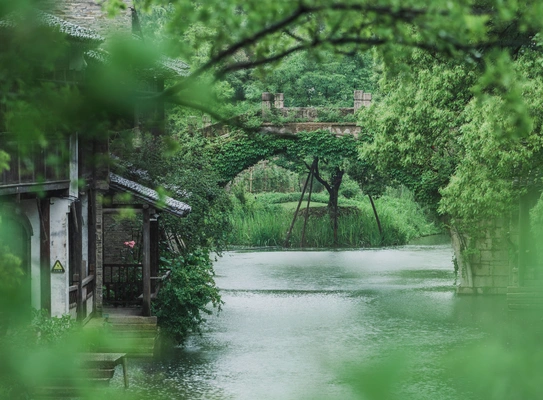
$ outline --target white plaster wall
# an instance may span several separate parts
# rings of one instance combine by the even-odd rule
[[[69,284],[68,267],[69,257],[68,234],[68,215],[71,201],[67,199],[52,198],[50,210],[50,248],[51,268],[58,259],[66,271],[63,273],[51,273],[51,314],[54,316],[60,316],[69,313],[68,292]]]
[[[86,317],[92,313],[94,308],[94,296],[90,296],[86,301],[86,303],[87,315],[84,317]]]
[[[78,172],[78,139],[77,134],[72,134],[70,138],[70,184],[69,195],[72,197],[78,197],[78,184],[79,186],[78,177],[79,177]]]
[[[38,209],[36,199],[23,200],[20,205],[21,208],[27,217],[31,225],[33,233],[30,239],[30,256],[31,302],[31,306],[37,309],[41,309],[41,288],[40,281],[41,277],[40,260],[40,251],[41,229]]]

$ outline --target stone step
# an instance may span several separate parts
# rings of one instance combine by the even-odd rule
[[[115,315],[111,315],[103,318],[109,323],[116,324],[152,324],[157,325],[157,317],[155,316],[146,317],[142,316],[133,316]]]
[[[152,358],[154,355],[154,347],[147,346],[149,347],[127,347],[123,348],[119,347],[116,347],[115,350],[125,350],[125,351],[130,358]],[[110,349],[106,348],[102,348],[101,350],[103,351],[107,351]]]
[[[111,324],[107,326],[107,329],[111,329],[113,331],[128,331],[132,330],[145,331],[156,331],[157,329],[157,325],[155,324],[136,324],[132,323],[130,324],[126,324],[114,323],[116,324]]]
[[[104,333],[104,337],[123,338],[155,338],[157,334],[157,330],[145,329],[143,330],[119,330],[111,331]]]
[[[126,353],[131,357],[144,355],[146,357],[152,357],[154,352],[155,341],[157,334],[157,316],[147,317],[131,315],[110,314],[105,318],[96,318],[87,324],[88,329],[94,329],[100,334],[92,350],[100,352],[105,352]]]
[[[91,353],[80,353],[81,364],[83,369],[114,369],[116,365],[120,364],[120,362],[125,354],[122,352],[112,352],[102,353],[95,352]]]
[[[154,345],[155,341],[155,337],[123,337],[111,336],[107,336],[102,344],[109,345],[114,345],[121,344],[133,346],[144,345]],[[120,350],[119,353],[123,353]]]
[[[120,352],[127,353],[128,356],[132,357],[138,355],[142,353],[149,353],[152,355],[154,352],[155,343],[154,339],[144,339],[136,341],[129,341],[122,339],[113,339],[105,342],[98,346],[95,350],[102,352]]]

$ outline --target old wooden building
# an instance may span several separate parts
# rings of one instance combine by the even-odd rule
[[[158,215],[162,210],[183,218],[191,211],[189,206],[167,196],[160,197],[156,191],[111,173],[109,169],[108,131],[89,134],[87,126],[78,126],[69,131],[53,132],[40,142],[28,137],[17,136],[4,128],[0,134],[0,149],[9,155],[9,167],[0,171],[0,248],[20,258],[24,277],[21,293],[25,306],[49,310],[53,316],[68,314],[82,321],[88,320],[92,315],[101,313],[104,296],[117,295],[129,285],[133,285],[133,292],[128,301],[143,304],[143,314],[149,315],[153,279],[158,275]],[[45,10],[36,10],[33,22],[64,36],[68,45],[59,55],[54,69],[43,74],[42,79],[57,85],[60,90],[67,85],[85,88],[89,68],[105,63],[103,46],[108,29],[123,29],[139,36],[136,10],[130,7],[115,20],[108,20],[99,5],[92,2],[76,0],[62,0],[53,2],[43,2]],[[104,266],[104,213],[111,213],[129,207],[142,215],[141,233],[143,258],[130,267],[132,276],[127,283],[126,266]],[[140,75],[140,83],[135,90],[161,90],[168,77],[186,73],[186,64],[163,58],[153,71]],[[142,125],[142,115],[152,121],[149,128],[158,135],[164,127],[164,103],[157,102],[142,113],[135,102],[131,113],[120,115],[114,112],[108,115],[109,119],[120,118],[124,127]],[[9,39],[12,29],[26,22],[17,15],[8,15],[0,24],[0,35]],[[131,194],[133,201],[122,205],[104,202],[118,192]],[[112,126],[111,121],[103,126]]]

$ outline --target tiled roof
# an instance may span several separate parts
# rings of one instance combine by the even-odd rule
[[[83,40],[88,40],[101,42],[105,39],[94,31],[89,29],[61,19],[56,16],[43,12],[40,15],[40,19],[44,24],[53,28],[59,29],[59,31],[66,34],[72,38],[75,38]]]
[[[41,6],[45,11],[73,24],[90,29],[99,33],[100,35],[105,36],[113,32],[131,33],[131,14],[132,0],[122,0],[125,5],[125,9],[119,11],[115,18],[109,18],[106,12],[101,7],[102,0],[41,0]]]
[[[110,172],[110,188],[124,192],[129,192],[135,197],[162,210],[177,216],[182,217],[188,215],[191,211],[191,207],[183,202],[174,199],[168,196],[159,196],[158,192],[154,190]]]
[[[163,56],[156,62],[156,66],[147,70],[139,71],[145,75],[169,77],[181,76],[185,77],[189,75],[189,65],[178,59],[174,59]],[[109,53],[105,50],[99,48],[84,52],[87,57],[100,63],[109,63]]]
[[[41,8],[48,12],[44,14],[54,19],[55,26],[61,26],[61,31],[74,37],[89,38],[94,35],[101,40],[112,33],[124,35],[128,39],[141,40],[140,36],[132,34],[132,20],[131,9],[133,5],[133,0],[122,0],[126,7],[117,14],[114,18],[110,18],[100,5],[103,1],[89,0],[41,0]],[[155,67],[149,72],[154,75],[170,76],[187,76],[189,72],[189,66],[180,60],[162,56]],[[90,58],[101,62],[107,62],[107,53],[104,49],[96,51],[92,50],[86,53]]]
[[[75,39],[83,41],[101,42],[105,39],[95,31],[64,20],[56,16],[46,12],[36,11],[35,17],[35,21],[37,24],[57,29],[62,33],[67,34],[71,39]],[[23,16],[16,13],[11,13],[0,20],[0,28],[12,28],[22,22]]]
[[[159,61],[159,67],[164,72],[168,73],[172,75],[183,76],[189,76],[189,65],[182,61],[178,59],[169,58],[164,56]]]

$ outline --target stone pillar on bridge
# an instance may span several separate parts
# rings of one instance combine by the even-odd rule
[[[358,111],[357,110],[363,106],[366,107],[370,105],[371,103],[372,97],[371,93],[364,93],[363,90],[355,90],[354,93],[354,112]]]
[[[281,109],[284,108],[284,94],[282,93],[275,93],[274,98],[274,107],[277,108]]]
[[[263,92],[262,95],[262,115],[263,119],[266,119],[269,115],[274,102],[274,95],[271,93],[267,92]]]

